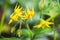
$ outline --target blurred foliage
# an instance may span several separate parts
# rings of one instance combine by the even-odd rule
[[[22,33],[26,39],[28,36],[28,38],[32,37],[30,33],[27,29],[22,29]]]
[[[43,28],[45,29],[39,28],[41,29],[35,29],[33,30],[35,35],[38,34],[43,34],[54,31],[50,28]]]
[[[20,40],[22,39],[16,38],[0,38],[0,40]]]
[[[9,39],[9,40],[20,40],[20,38],[21,38],[22,40],[34,39],[34,36],[39,35],[39,34],[45,34],[50,32],[53,32],[55,30],[53,29],[54,27],[53,26],[51,28],[47,28],[47,27],[43,29],[42,28],[39,28],[39,29],[33,29],[33,26],[39,24],[40,21],[37,19],[40,18],[40,16],[42,16],[42,18],[45,17],[44,15],[50,16],[51,18],[49,19],[49,21],[56,18],[57,15],[58,16],[60,14],[60,3],[59,3],[59,0],[43,0],[44,2],[41,2],[42,0],[9,0],[9,1],[8,0],[0,0],[0,5],[2,7],[4,12],[2,13],[3,14],[1,18],[1,21],[0,21],[0,35],[1,35],[1,32],[5,30],[5,32],[7,32],[6,30],[10,29],[11,28],[11,30],[9,30],[9,33],[11,31],[11,33],[15,34],[15,35],[19,36],[20,38],[3,38],[3,39],[0,39],[0,40],[8,40]],[[32,5],[34,8],[35,13],[33,17],[33,21],[31,21],[29,19],[27,20],[28,22],[27,22],[29,24],[30,22],[29,28],[32,27],[32,29],[30,29],[29,30],[25,28],[25,26],[26,24],[25,24],[25,21],[22,24],[21,26],[24,26],[20,31],[19,26],[20,26],[19,22],[18,23],[16,22],[17,24],[19,24],[17,27],[15,26],[15,27],[11,25],[14,25],[15,23],[13,23],[8,26],[9,18],[12,13],[14,8],[15,8],[16,3],[18,3],[18,5],[20,5],[20,7],[22,7],[22,9],[23,11],[26,10],[26,6],[28,6],[29,7],[29,9],[32,9]],[[60,28],[60,24],[58,24],[58,27],[56,27],[56,30],[57,28]],[[33,33],[33,38],[31,32]],[[7,24],[7,26],[4,25]],[[4,28],[4,30],[2,30]],[[28,38],[28,39],[25,38]],[[9,10],[9,12],[8,11]],[[36,16],[36,15],[38,15]],[[20,32],[22,32],[20,33]],[[6,19],[6,20],[5,20]],[[58,21],[58,20],[57,20]],[[55,22],[54,22],[55,23]],[[8,29],[7,29],[8,28]],[[23,28],[24,28],[24,29]],[[31,31],[30,31],[31,30]],[[20,35],[21,34],[21,35]],[[21,37],[20,37],[21,36]]]

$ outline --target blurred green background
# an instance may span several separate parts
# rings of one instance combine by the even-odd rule
[[[8,25],[9,19],[11,18],[9,17],[10,15],[13,11],[17,2],[19,6],[20,5],[20,7],[22,7],[24,11],[27,5],[31,9],[32,8],[32,5],[34,7],[35,13],[33,17],[33,21],[28,20],[29,26],[30,26],[30,28],[32,29],[34,24],[34,25],[40,21],[37,21],[38,18],[40,18],[40,9],[39,9],[39,4],[41,0],[0,0],[0,24],[1,26],[4,26],[2,35],[0,35],[0,40],[20,40],[20,38],[18,38],[17,36],[11,33],[10,33],[10,29],[11,27],[10,26],[14,26],[15,25],[15,23],[13,23],[11,25]],[[45,34],[42,34],[42,33],[38,35],[34,38],[34,40],[53,40],[53,35],[54,35],[52,30],[52,32],[46,33]],[[44,16],[43,17],[44,19],[46,19],[50,17],[50,15],[48,13],[50,9],[50,2],[51,2],[51,0],[45,0],[44,6],[45,5],[43,10],[43,14]],[[56,27],[56,37],[57,37],[57,40],[60,40],[60,14],[54,19],[54,22],[55,22],[55,27]],[[52,0],[55,6],[51,15],[54,16],[52,15],[53,14],[53,12],[55,13],[60,13],[60,0]],[[32,34],[29,34],[29,32],[27,32],[27,30],[22,29],[23,30],[23,33],[25,36],[22,35],[21,40],[30,40],[29,36]],[[51,30],[47,29],[47,31],[51,31]],[[23,25],[22,25],[24,29],[24,22]],[[28,38],[25,38],[26,37],[26,35],[28,36]],[[45,30],[42,30],[46,32]],[[19,24],[17,26],[19,26]],[[39,31],[37,33],[39,33]],[[37,22],[35,23],[35,22]],[[27,34],[25,35],[25,34]],[[59,4],[59,5],[58,5]],[[44,32],[43,32],[44,33]],[[23,39],[24,38],[24,39]]]

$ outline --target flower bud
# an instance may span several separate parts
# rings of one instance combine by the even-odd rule
[[[41,11],[44,7],[44,1],[42,0],[39,2],[39,8]]]

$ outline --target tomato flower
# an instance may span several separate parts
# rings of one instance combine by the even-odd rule
[[[34,28],[39,28],[43,27],[41,28],[50,27],[49,25],[54,23],[50,22],[49,22],[42,19],[39,20],[41,20],[40,24],[34,26]]]

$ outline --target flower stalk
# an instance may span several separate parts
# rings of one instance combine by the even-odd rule
[[[56,31],[55,24],[53,24],[53,28],[54,34],[54,40],[56,40]],[[52,21],[54,22],[54,18]]]
[[[31,34],[33,38],[33,33],[29,27],[28,23],[27,22],[26,20],[26,27]]]

